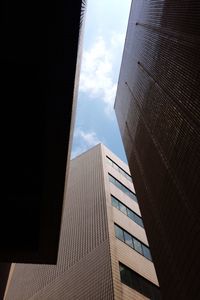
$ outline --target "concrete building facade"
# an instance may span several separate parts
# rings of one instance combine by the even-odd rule
[[[122,61],[115,105],[115,110],[131,173],[133,177],[136,190],[159,281],[164,299],[200,299],[199,281],[200,275],[200,261],[199,257],[200,245],[200,203],[199,199],[200,191],[200,93],[199,83],[200,79],[200,5],[199,1],[192,1],[188,0],[180,1],[159,0],[151,1],[134,0],[132,3]]]
[[[57,266],[41,265],[19,264],[13,265],[12,271],[6,291],[5,300],[63,300],[113,299],[118,300],[141,299],[161,299],[155,270],[152,260],[134,188],[127,165],[103,145],[99,144],[71,161],[69,176],[65,195],[58,260]]]

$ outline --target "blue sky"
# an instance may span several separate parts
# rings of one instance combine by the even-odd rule
[[[73,158],[100,142],[104,144],[123,160],[126,161],[125,155],[117,123],[113,107],[115,99],[118,79],[127,26],[131,0],[88,0],[84,35],[83,52],[79,88],[75,127],[72,150],[72,158]]]

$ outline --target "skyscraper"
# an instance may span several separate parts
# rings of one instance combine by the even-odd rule
[[[80,300],[116,299],[120,300],[139,299],[161,299],[158,283],[147,240],[132,180],[127,165],[104,146],[99,144],[71,161],[69,176],[67,184],[63,214],[58,260],[57,266],[19,264],[15,264],[8,283],[5,300],[26,300],[30,299],[47,300],[67,299]]]
[[[187,0],[181,1],[158,0],[152,1],[133,0],[131,9],[118,86],[115,107],[117,117],[123,142],[137,194],[159,281],[164,299],[200,299],[199,281],[200,275],[200,261],[199,257],[200,245],[200,182],[200,90],[199,85],[200,75],[200,2]]]

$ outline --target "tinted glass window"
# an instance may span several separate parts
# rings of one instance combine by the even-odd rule
[[[124,241],[124,237],[123,230],[119,227],[115,225],[115,236],[122,241]]]
[[[119,266],[121,281],[124,285],[125,284],[130,287],[135,289],[136,290],[140,293],[152,300],[160,300],[161,298],[160,291],[159,287],[158,287],[143,277],[126,266],[120,263],[119,262]]]
[[[116,186],[122,191],[127,194],[130,198],[137,202],[137,199],[135,194],[126,187],[120,182],[111,175],[109,173],[109,181],[111,182]]]
[[[134,219],[135,222],[142,227],[144,227],[143,223],[142,218],[135,214]]]
[[[124,267],[126,266],[120,265],[120,275],[122,283],[123,283],[129,286],[129,287],[134,288],[134,283],[133,279],[131,275],[132,275],[130,271],[128,271],[130,270]]]
[[[125,214],[127,215],[127,211],[126,206],[119,202],[119,207],[120,211],[121,211]]]
[[[142,245],[143,253],[144,256],[150,260],[152,260],[151,254],[149,248],[144,245]]]
[[[135,250],[141,254],[142,254],[142,246],[140,242],[134,238],[133,237],[134,248]]]
[[[115,179],[111,176],[109,174],[109,181],[114,184],[117,185],[115,183]]]
[[[119,207],[118,203],[119,203],[117,199],[112,196],[111,197],[112,201],[112,205],[118,209],[119,209]]]
[[[129,208],[128,211],[128,217],[132,219],[134,222],[135,220],[135,215]]]
[[[125,243],[133,248],[133,241],[132,237],[129,233],[125,232],[124,233]]]
[[[121,211],[125,214],[136,223],[142,227],[144,227],[143,224],[141,217],[137,215],[137,214],[132,211],[118,200],[118,199],[111,195],[112,203],[112,205]]]
[[[131,193],[131,198],[136,202],[138,202],[137,198],[135,194]]]
[[[117,225],[115,223],[115,236],[122,241],[126,243],[126,244],[130,246],[136,251],[145,257],[150,260],[152,260],[149,248],[141,242],[126,231]]]

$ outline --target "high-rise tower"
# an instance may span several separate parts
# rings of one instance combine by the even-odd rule
[[[134,0],[132,4],[122,62],[116,99],[115,108],[121,134],[143,217],[162,293],[165,299],[200,299],[199,279],[200,275],[200,261],[199,257],[200,247],[200,152],[200,55],[200,2],[191,0],[177,1],[164,0],[146,1]]]
[[[83,300],[114,299],[118,300],[141,299],[161,299],[157,279],[136,196],[135,191],[127,165],[103,145],[99,144],[71,161],[70,169],[65,198],[58,259],[57,266],[20,264],[16,264],[9,279],[5,300],[26,300],[31,299],[46,300],[71,300]]]

